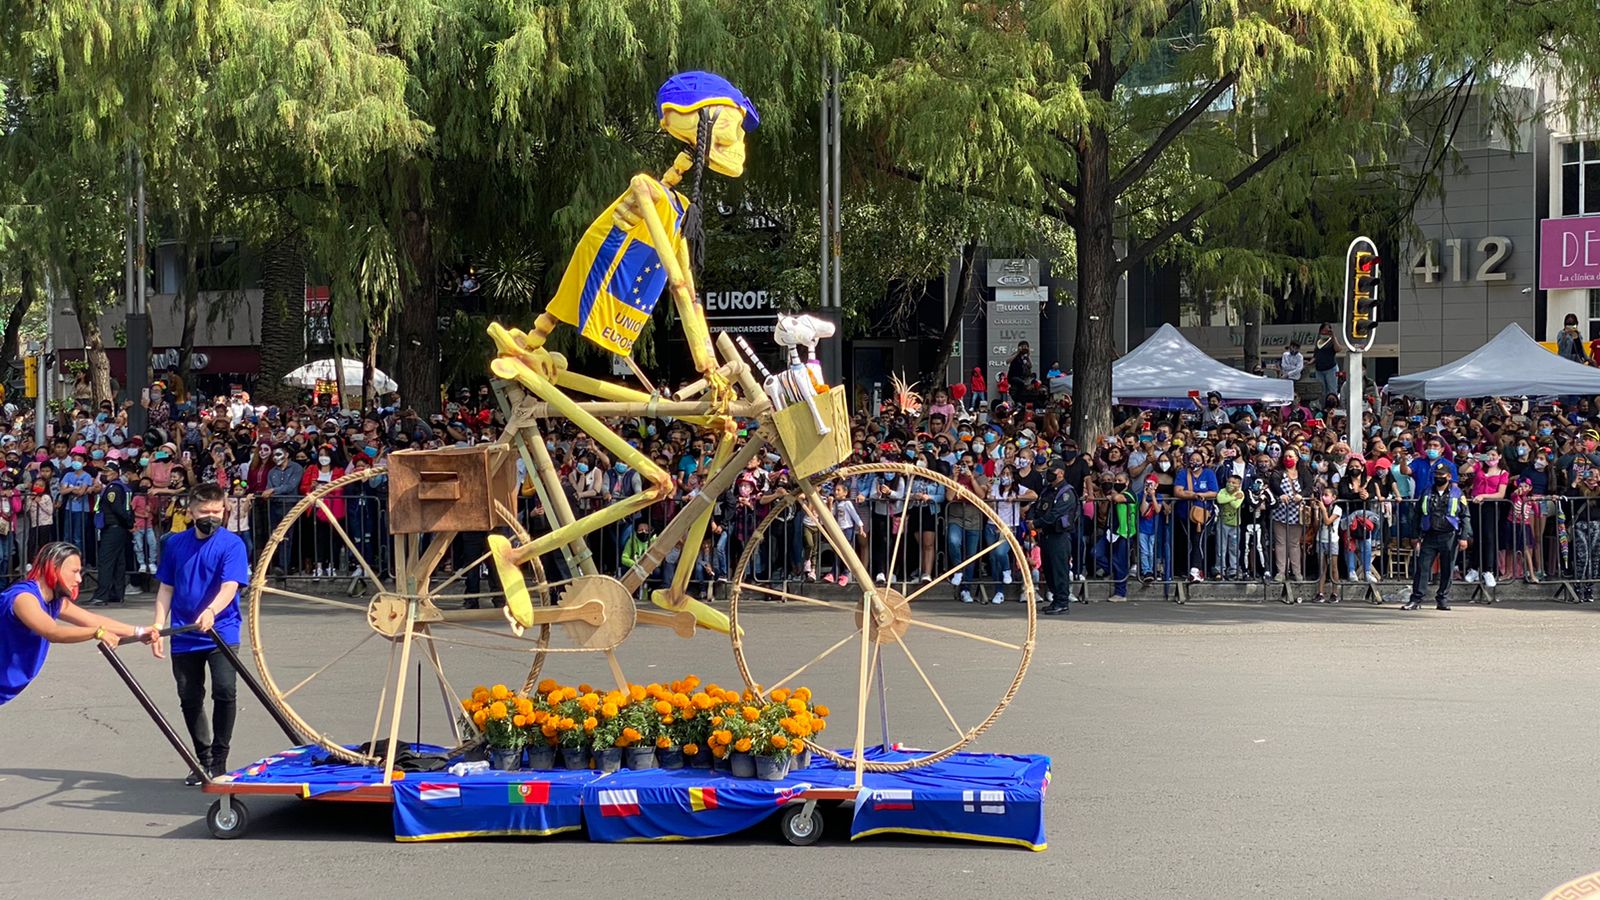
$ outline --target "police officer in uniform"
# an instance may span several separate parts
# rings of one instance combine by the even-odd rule
[[[1440,583],[1436,596],[1436,609],[1450,610],[1448,595],[1453,577],[1456,552],[1465,550],[1472,536],[1470,521],[1466,514],[1466,505],[1460,490],[1452,480],[1450,468],[1442,463],[1434,465],[1431,490],[1414,505],[1414,531],[1419,537],[1414,540],[1413,585],[1409,600],[1401,609],[1412,610],[1420,608],[1435,559],[1439,563]]]
[[[1077,497],[1067,478],[1067,463],[1058,456],[1049,462],[1045,475],[1045,486],[1030,511],[1030,519],[1037,533],[1040,544],[1044,579],[1054,601],[1042,612],[1048,615],[1065,615],[1070,613],[1071,589],[1071,563],[1073,558]]]

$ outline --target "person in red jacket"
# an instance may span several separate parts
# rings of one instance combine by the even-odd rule
[[[1005,402],[1008,400],[1011,386],[1008,374],[1002,371],[997,377],[996,388],[998,402]]]
[[[986,381],[981,367],[974,366],[972,372],[969,383],[969,387],[973,397],[972,404],[974,408],[979,401],[989,399]]]
[[[346,512],[342,486],[325,495],[312,520],[312,527],[301,531],[302,559],[315,561],[314,578],[335,577],[338,566],[335,561],[344,554],[342,544],[330,522],[344,519]],[[334,464],[332,446],[324,445],[318,448],[315,462],[306,466],[301,481],[300,492],[303,497],[344,476],[345,468]]]

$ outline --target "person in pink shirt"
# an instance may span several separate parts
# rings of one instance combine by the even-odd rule
[[[132,536],[135,553],[137,572],[148,575],[154,574],[158,560],[158,545],[154,523],[152,502],[150,494],[154,482],[148,475],[140,478],[137,490],[133,492],[130,502],[133,523]]]
[[[1473,474],[1470,509],[1476,546],[1471,549],[1466,580],[1475,584],[1481,578],[1485,586],[1492,588],[1497,584],[1500,524],[1505,519],[1510,473],[1501,468],[1502,459],[1499,448],[1491,446],[1486,453],[1477,455],[1465,469]]]

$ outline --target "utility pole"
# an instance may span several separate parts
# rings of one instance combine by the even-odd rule
[[[129,434],[143,436],[148,426],[148,412],[141,400],[141,389],[147,386],[151,347],[150,322],[147,305],[147,284],[146,201],[142,157],[137,150],[129,150],[132,185],[129,198],[129,237],[125,243],[129,250],[125,327],[126,336],[125,359],[124,396],[134,404],[129,411]]]

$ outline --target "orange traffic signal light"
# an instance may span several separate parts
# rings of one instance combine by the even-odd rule
[[[1341,321],[1341,341],[1350,352],[1364,352],[1370,348],[1374,340],[1374,326],[1377,322],[1381,279],[1381,260],[1374,244],[1369,238],[1359,237],[1351,242],[1347,252],[1346,276]]]

